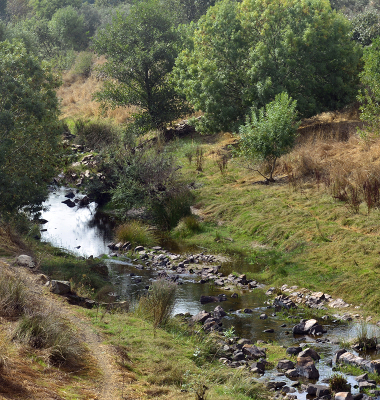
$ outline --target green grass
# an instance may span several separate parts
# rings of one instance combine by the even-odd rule
[[[228,165],[227,174],[222,175],[213,159],[218,139],[201,138],[197,141],[202,144],[205,156],[202,174],[197,172],[193,163],[190,165],[182,149],[187,149],[188,141],[178,142],[173,150],[179,158],[184,175],[198,184],[195,207],[201,212],[203,232],[194,232],[185,239],[188,243],[199,246],[206,251],[225,253],[246,258],[246,272],[251,272],[251,276],[260,281],[273,285],[289,284],[325,292],[355,304],[362,304],[365,311],[379,314],[380,293],[377,289],[379,283],[380,261],[377,243],[380,235],[380,209],[373,209],[369,215],[366,206],[362,203],[358,214],[353,214],[346,205],[333,199],[328,190],[323,187],[308,183],[302,185],[295,191],[284,179],[270,185],[256,184],[260,177],[242,168],[239,164],[239,159],[232,160]]]
[[[140,394],[141,398],[154,398],[149,396],[156,391],[161,391],[160,399],[194,399],[200,384],[205,384],[208,389],[206,393],[210,399],[222,400],[233,399],[243,400],[254,399],[267,399],[266,395],[261,386],[252,382],[248,373],[235,371],[220,364],[217,360],[219,356],[211,335],[192,335],[181,321],[176,319],[170,321],[166,326],[165,330],[158,328],[154,334],[152,325],[132,314],[106,314],[102,317],[94,310],[83,310],[91,320],[95,327],[105,334],[108,343],[113,345],[119,354],[118,363],[132,380],[127,389]]]
[[[119,226],[116,231],[116,240],[123,243],[130,242],[133,246],[140,245],[150,247],[156,243],[156,240],[151,230],[149,230],[149,227],[138,221],[131,221]]]

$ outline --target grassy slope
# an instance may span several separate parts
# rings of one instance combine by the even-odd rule
[[[242,253],[251,264],[249,270],[256,279],[269,283],[298,285],[315,290],[321,290],[356,304],[362,304],[365,310],[377,313],[380,302],[379,282],[380,260],[378,245],[380,230],[379,222],[380,211],[376,208],[369,213],[363,203],[358,214],[354,214],[348,206],[333,199],[328,188],[312,181],[294,186],[287,183],[286,176],[278,176],[278,182],[272,185],[259,184],[261,177],[242,168],[238,159],[229,162],[227,172],[223,177],[215,162],[217,149],[226,146],[228,135],[207,143],[207,138],[199,139],[205,154],[203,172],[197,172],[195,166],[190,164],[184,155],[190,145],[179,141],[174,150],[180,158],[185,176],[189,177],[202,185],[197,191],[197,212],[205,222],[205,231],[186,240],[200,245],[210,251],[221,251],[233,253]]]

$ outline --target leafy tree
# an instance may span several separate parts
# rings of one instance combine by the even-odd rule
[[[361,13],[357,15],[351,20],[352,26],[352,36],[354,40],[358,41],[361,45],[366,46],[370,45],[374,39],[380,36],[380,16],[378,11],[372,8]]]
[[[71,6],[66,6],[68,7],[58,9],[53,16],[48,26],[51,33],[56,39],[60,45],[61,48],[79,50],[85,48],[88,44],[88,38],[86,32],[86,26],[84,20],[84,16],[79,14],[79,12]]]
[[[297,134],[297,129],[299,125],[296,121],[297,116],[296,105],[296,101],[291,99],[286,92],[276,95],[274,100],[258,111],[252,110],[251,118],[247,117],[246,123],[240,126],[239,132],[240,136],[240,140],[239,145],[241,154],[250,161],[259,159],[267,161],[271,165],[269,178],[264,176],[268,181],[273,182],[273,175],[275,168],[277,159],[288,152],[294,145]]]
[[[0,43],[0,213],[12,212],[25,206],[31,207],[42,202],[47,195],[47,185],[56,173],[57,157],[59,150],[59,140],[60,127],[58,119],[58,101],[54,90],[57,86],[57,81],[49,71],[41,66],[36,58],[29,53],[21,42],[12,43],[5,41]]]
[[[55,13],[58,9],[67,7],[68,6],[79,8],[82,4],[82,0],[30,0],[29,4],[30,4],[34,11],[36,15],[40,18],[45,18],[50,20]]]
[[[7,16],[11,18],[12,20],[17,19],[24,18],[30,13],[31,9],[28,0],[7,0],[6,3],[6,12]]]
[[[199,20],[193,35],[193,45],[180,54],[175,71],[178,81],[178,86],[196,110],[204,111],[201,129],[212,131],[237,129],[251,106],[261,107],[273,99],[275,95],[284,91],[297,100],[297,106],[301,116],[310,116],[319,112],[338,108],[350,102],[356,94],[361,50],[349,37],[350,24],[343,16],[334,12],[325,0],[245,0],[241,3],[236,3],[230,0],[224,0],[209,9],[206,15]]]
[[[107,62],[102,69],[109,79],[105,84],[103,90],[97,94],[97,99],[113,106],[135,105],[141,109],[140,120],[146,125],[150,125],[160,129],[167,123],[183,115],[188,110],[182,98],[176,94],[174,84],[170,76],[178,51],[180,35],[173,27],[174,16],[157,0],[147,0],[139,3],[131,8],[130,14],[126,16],[119,14],[114,18],[112,24],[100,32],[94,41],[94,48],[100,54],[106,54]]]
[[[364,68],[360,76],[361,80],[362,88],[358,96],[358,100],[362,103],[361,110],[361,114],[360,118],[367,123],[366,128],[361,132],[364,136],[368,134],[380,134],[380,51],[380,38],[378,38],[373,41],[372,45],[364,49],[363,62],[364,60]]]

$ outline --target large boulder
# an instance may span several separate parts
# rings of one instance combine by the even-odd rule
[[[21,255],[16,258],[15,262],[18,266],[30,268],[34,268],[35,265],[33,261],[32,257],[31,257],[27,255]]]
[[[71,285],[69,281],[66,281],[52,280],[50,286],[50,291],[55,294],[62,295],[64,295],[71,292]]]
[[[257,360],[261,358],[266,358],[266,353],[265,349],[260,348],[254,345],[245,344],[242,348],[243,353],[246,355],[247,359],[253,360]]]
[[[318,380],[319,378],[319,372],[315,366],[313,359],[309,356],[306,356],[302,357],[298,356],[297,359],[296,369],[299,375],[312,380]]]
[[[196,323],[202,323],[202,324],[208,319],[211,317],[211,316],[212,315],[204,310],[191,317],[191,322]]]
[[[314,319],[309,319],[311,320],[301,320],[301,322],[294,326],[292,330],[293,334],[314,334],[320,333],[324,332],[322,326],[318,324],[318,321]]]
[[[306,349],[299,353],[298,355],[299,357],[303,357],[308,356],[312,358],[313,360],[318,361],[320,358],[319,354],[313,349],[309,348],[306,348]]]
[[[277,365],[277,369],[284,370],[289,370],[294,369],[294,363],[292,361],[285,359],[281,359],[283,360],[279,360]]]

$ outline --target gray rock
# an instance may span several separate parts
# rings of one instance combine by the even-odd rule
[[[295,355],[299,354],[302,350],[303,349],[299,346],[293,346],[288,348],[287,347],[286,353],[290,355]]]
[[[227,315],[227,314],[221,306],[216,306],[218,307],[215,307],[213,314],[215,318],[222,318]]]
[[[266,352],[264,349],[258,348],[258,347],[254,345],[249,345],[247,344],[243,346],[242,350],[245,355],[246,355],[247,359],[256,360],[260,359],[261,358],[266,358]]]
[[[35,266],[32,257],[31,257],[27,255],[21,255],[16,258],[15,262],[18,266],[30,268],[34,268]]]
[[[137,252],[144,251],[144,247],[142,246],[136,246],[134,250],[134,252]]]
[[[264,320],[268,318],[268,315],[264,313],[260,315],[260,319]]]
[[[274,307],[278,309],[283,308],[288,309],[297,307],[295,303],[291,300],[289,296],[281,295],[280,295],[275,298],[273,303]],[[268,293],[267,291],[266,295]]]
[[[289,370],[294,369],[294,363],[291,361],[287,359],[281,359],[283,360],[279,360],[277,365],[277,369],[285,370]]]
[[[203,324],[207,319],[211,317],[211,316],[212,315],[204,310],[200,312],[192,317],[191,316],[191,321],[194,323],[201,323]]]
[[[297,359],[296,369],[299,375],[305,377],[305,378],[315,380],[319,379],[319,372],[315,366],[313,359],[309,356],[306,356],[302,357],[298,356]]]
[[[318,361],[320,358],[319,354],[314,350],[310,348],[306,348],[306,349],[299,353],[298,355],[299,357],[303,357],[308,356],[312,358],[313,360]]]
[[[299,374],[297,370],[295,369],[290,369],[286,371],[285,370],[285,375],[289,378],[295,378],[299,376]]]
[[[65,281],[53,280],[52,279],[50,287],[50,291],[55,294],[62,295],[66,294],[70,292],[71,292],[71,285],[69,281]]]

